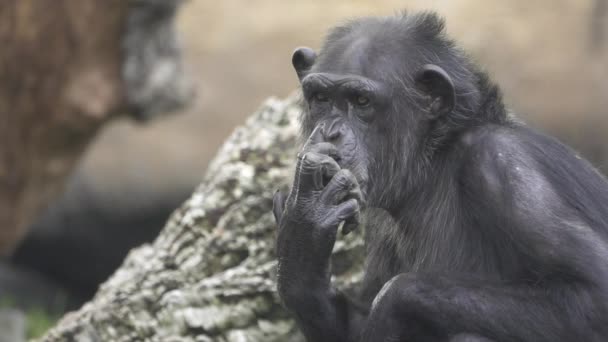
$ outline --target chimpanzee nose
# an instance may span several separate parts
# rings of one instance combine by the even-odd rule
[[[340,119],[336,119],[327,123],[321,128],[321,132],[326,142],[336,142],[343,134],[343,124]]]

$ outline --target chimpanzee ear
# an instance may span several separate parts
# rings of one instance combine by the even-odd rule
[[[428,95],[430,99],[429,106],[429,111],[433,117],[438,117],[452,111],[455,105],[455,89],[452,81],[448,74],[439,66],[431,64],[423,65],[422,69],[418,74],[416,78],[416,86],[423,92]]]
[[[305,47],[300,47],[295,50],[292,56],[292,63],[300,81],[305,76],[310,69],[314,63],[316,58],[316,54],[311,48]]]

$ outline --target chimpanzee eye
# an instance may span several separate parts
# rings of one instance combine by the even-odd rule
[[[313,95],[314,100],[321,102],[325,102],[329,100],[327,95],[325,93],[321,92],[318,92]]]
[[[357,96],[355,100],[357,105],[363,107],[369,105],[370,101],[368,97],[360,95],[358,96]]]

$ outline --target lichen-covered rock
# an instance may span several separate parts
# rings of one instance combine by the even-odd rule
[[[26,319],[24,313],[17,310],[7,309],[0,308],[0,342],[21,342],[26,340]]]
[[[295,95],[286,100],[270,99],[228,138],[209,168],[203,182],[188,201],[174,213],[161,234],[155,242],[132,251],[121,267],[99,290],[95,298],[76,312],[69,314],[40,341],[214,341],[237,342],[272,341],[301,341],[302,337],[281,305],[275,292],[275,262],[274,253],[275,225],[271,210],[274,190],[287,186],[296,154],[297,117],[300,111]],[[363,244],[360,233],[347,236],[336,243],[334,258],[335,281],[344,288],[351,288],[360,281]]]

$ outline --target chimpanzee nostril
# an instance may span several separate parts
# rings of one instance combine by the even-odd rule
[[[332,141],[339,139],[341,136],[342,135],[341,128],[338,129],[329,131],[326,137],[327,140]]]
[[[329,124],[324,126],[322,130],[323,135],[326,140],[326,141],[333,142],[339,139],[343,134],[343,124],[337,120]]]

